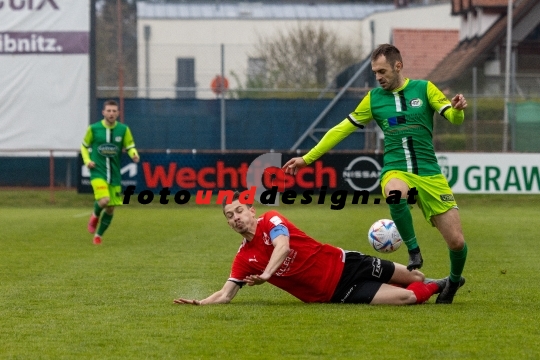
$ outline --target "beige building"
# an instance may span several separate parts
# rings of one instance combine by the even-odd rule
[[[391,41],[392,29],[459,29],[461,25],[459,17],[452,17],[450,4],[418,6],[398,9],[389,4],[274,4],[268,3],[204,4],[190,3],[168,4],[153,4],[138,1],[138,74],[139,96],[153,98],[215,98],[216,94],[211,89],[212,80],[223,71],[232,90],[244,84],[248,74],[255,74],[265,66],[256,55],[256,46],[261,38],[269,38],[307,24],[318,26],[322,24],[325,29],[339,34],[339,42],[350,44],[359,55],[359,61],[369,55],[372,46]]]

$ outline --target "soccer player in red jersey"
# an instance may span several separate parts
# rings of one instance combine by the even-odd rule
[[[246,284],[250,286],[259,285],[268,282],[289,293],[304,302],[387,304],[397,305],[418,304],[426,302],[433,294],[441,292],[448,279],[426,280],[423,273],[417,270],[409,271],[404,265],[351,251],[345,251],[336,247],[318,242],[299,229],[281,214],[272,210],[257,218],[253,205],[241,203],[237,191],[231,204],[224,204],[223,211],[230,227],[244,237],[243,241],[233,262],[230,275],[222,289],[202,300],[178,298],[173,303],[199,305],[228,303],[234,298],[241,287]]]

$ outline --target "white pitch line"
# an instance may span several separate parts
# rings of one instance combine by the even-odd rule
[[[72,216],[75,218],[83,217],[85,216],[89,216],[89,213],[87,212],[85,212],[83,213],[78,214]]]

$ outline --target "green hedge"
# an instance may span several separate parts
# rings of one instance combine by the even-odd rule
[[[481,121],[482,120],[502,120],[504,116],[504,98],[481,98],[476,100],[477,102],[477,119]],[[465,110],[465,115],[466,119],[473,119],[473,99],[467,99],[468,106]]]
[[[473,151],[473,139],[472,134],[442,134],[434,136],[435,151],[442,151],[458,152],[463,151]],[[478,134],[477,137],[476,151],[481,152],[497,152],[502,151],[502,134]]]
[[[435,147],[437,151],[466,151],[466,134],[441,134],[434,137],[434,141]]]

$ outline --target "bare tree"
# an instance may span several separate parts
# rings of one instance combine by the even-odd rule
[[[281,31],[276,36],[267,38],[260,38],[254,54],[251,58],[258,60],[257,70],[249,69],[245,86],[246,90],[261,88],[270,89],[322,89],[334,81],[335,75],[359,60],[351,46],[342,44],[335,33],[325,29],[322,25],[318,27],[311,25],[304,25],[287,32]],[[318,97],[318,92],[260,93],[241,91],[245,88],[240,85],[240,91],[236,93],[240,97]],[[233,75],[238,81],[238,76]]]
[[[116,87],[118,84],[119,62],[118,55],[119,53],[117,37],[118,32],[117,9],[117,0],[101,0],[96,3],[96,63],[97,87]],[[134,0],[121,0],[122,12],[122,42],[124,86],[129,87],[137,86],[137,49],[136,26],[136,4]],[[118,91],[98,91],[98,97],[118,97]],[[136,93],[127,91],[123,94],[127,97],[136,96]]]

